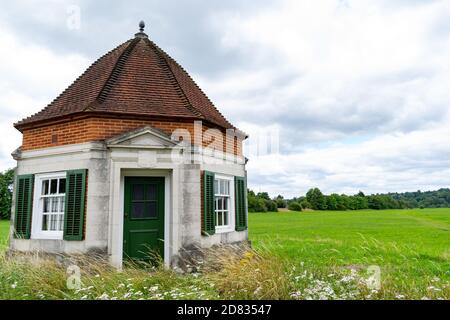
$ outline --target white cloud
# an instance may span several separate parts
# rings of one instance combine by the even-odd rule
[[[64,55],[59,55],[46,48],[22,40],[4,26],[0,26],[0,42],[2,46],[0,53],[0,137],[2,137],[0,145],[0,166],[2,170],[16,165],[9,154],[21,145],[21,134],[13,127],[14,123],[41,110],[71,83],[88,65],[88,60],[84,57],[76,54]]]
[[[449,134],[450,76],[450,1],[327,0],[317,1],[282,0],[261,3],[245,10],[240,2],[213,4],[206,10],[198,10],[196,6],[206,6],[202,1],[194,2],[181,8],[179,2],[158,1],[142,2],[139,6],[153,13],[154,22],[148,21],[150,35],[178,58],[194,75],[203,89],[230,120],[255,139],[263,132],[278,130],[280,135],[280,154],[249,158],[249,185],[256,190],[295,196],[305,193],[309,187],[318,186],[327,192],[375,192],[428,189],[448,186],[450,179],[450,151],[446,141]],[[75,38],[51,40],[65,25],[65,7],[50,0],[46,9],[32,13],[27,5],[10,5],[15,13],[24,10],[33,22],[28,25],[25,16],[22,22],[30,33],[44,35],[40,42],[7,29],[7,23],[0,28],[0,134],[3,138],[0,147],[0,169],[13,165],[8,155],[20,142],[20,134],[11,127],[12,123],[39,110],[71,83],[95,57],[86,58],[73,50],[75,41],[85,44],[79,52],[93,52],[109,43],[110,48],[123,41],[124,27],[137,12],[125,6],[111,6],[108,12],[101,15],[95,14],[103,3],[92,5],[81,1],[83,27]],[[49,22],[41,17],[61,11],[62,17],[53,17]],[[118,22],[110,28],[105,27],[105,16]],[[38,33],[31,26],[43,27]],[[102,44],[93,45],[93,38]]]
[[[250,186],[258,190],[267,190],[274,194],[300,195],[312,186],[319,186],[328,192],[356,192],[360,189],[370,192],[423,189],[447,186],[450,179],[449,155],[446,138],[449,132],[450,78],[450,31],[448,24],[450,2],[442,1],[415,2],[367,1],[306,1],[282,0],[277,7],[254,14],[223,13],[214,18],[217,28],[223,31],[222,44],[226,50],[237,50],[248,58],[247,69],[231,70],[219,81],[201,80],[217,105],[230,107],[229,116],[237,121],[244,131],[249,122],[261,128],[277,125],[281,128],[281,155],[249,160]]]
[[[360,190],[368,192],[404,191],[427,190],[447,186],[450,176],[450,146],[448,139],[450,128],[437,127],[405,134],[390,134],[382,135],[361,143],[350,145],[337,143],[333,145],[321,148],[308,148],[302,152],[285,155],[269,155],[265,157],[250,159],[248,166],[251,186],[259,190],[261,181],[265,184],[262,190],[266,190],[274,195],[281,193],[290,196],[297,196],[305,193],[310,187],[319,186],[324,192],[356,193]]]

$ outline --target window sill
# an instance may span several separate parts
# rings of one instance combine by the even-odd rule
[[[62,233],[58,234],[48,234],[38,233],[40,234],[35,234],[31,236],[31,239],[34,240],[63,240],[63,235]]]
[[[234,228],[228,227],[216,227],[216,234],[221,234],[230,233],[235,231]]]

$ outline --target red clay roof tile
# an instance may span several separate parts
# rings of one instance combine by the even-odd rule
[[[205,120],[224,128],[233,128],[189,75],[176,61],[146,37],[137,37],[120,45],[97,60],[69,87],[43,110],[14,124],[19,129],[26,125],[31,125],[75,114],[94,112],[117,114],[187,118]]]

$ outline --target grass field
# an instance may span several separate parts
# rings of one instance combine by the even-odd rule
[[[70,291],[65,288],[66,271],[52,264],[42,268],[36,267],[2,258],[0,252],[0,298],[12,298],[93,299],[116,296],[120,299],[136,299],[140,298],[159,299],[202,298],[215,299],[286,299],[290,298],[301,299],[450,299],[450,209],[427,209],[423,210],[399,210],[377,211],[260,213],[249,214],[250,239],[256,252],[247,254],[243,259],[225,261],[223,271],[190,276],[181,276],[163,270],[151,275],[146,272],[133,269],[120,273],[102,268],[95,268],[84,275],[86,287],[79,291]],[[367,270],[371,265],[380,269],[381,288],[367,288]],[[0,221],[0,247],[6,241],[9,222]],[[36,292],[36,288],[46,288]]]
[[[448,286],[450,279],[450,209],[427,209],[423,210],[403,210],[336,212],[319,212],[250,214],[250,237],[255,247],[269,247],[271,252],[296,263],[303,263],[310,269],[326,272],[335,267],[362,269],[375,265],[380,267],[382,285],[401,296],[407,292],[409,296],[426,297],[430,290],[434,290],[433,282],[442,282]],[[387,293],[387,297],[393,297],[391,293]]]
[[[9,221],[1,220],[0,221],[0,252],[4,250],[6,246],[7,242],[7,238],[9,227]]]

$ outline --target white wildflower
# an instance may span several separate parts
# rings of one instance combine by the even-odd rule
[[[430,291],[438,292],[442,290],[441,289],[433,286],[429,286],[427,289]]]
[[[132,293],[129,292],[127,293],[122,297],[125,299],[131,298],[130,297]]]
[[[158,285],[154,285],[156,286],[153,286],[149,288],[149,291],[154,292],[158,291],[159,288]]]
[[[103,300],[108,300],[109,299],[109,295],[107,293],[103,293],[102,295],[98,297],[98,299]]]
[[[300,291],[296,291],[298,292],[294,292],[290,294],[290,297],[294,299],[298,299],[297,300],[301,298],[301,296],[302,296]]]
[[[261,286],[258,286],[254,292],[254,295],[257,295],[261,292],[262,288]]]

